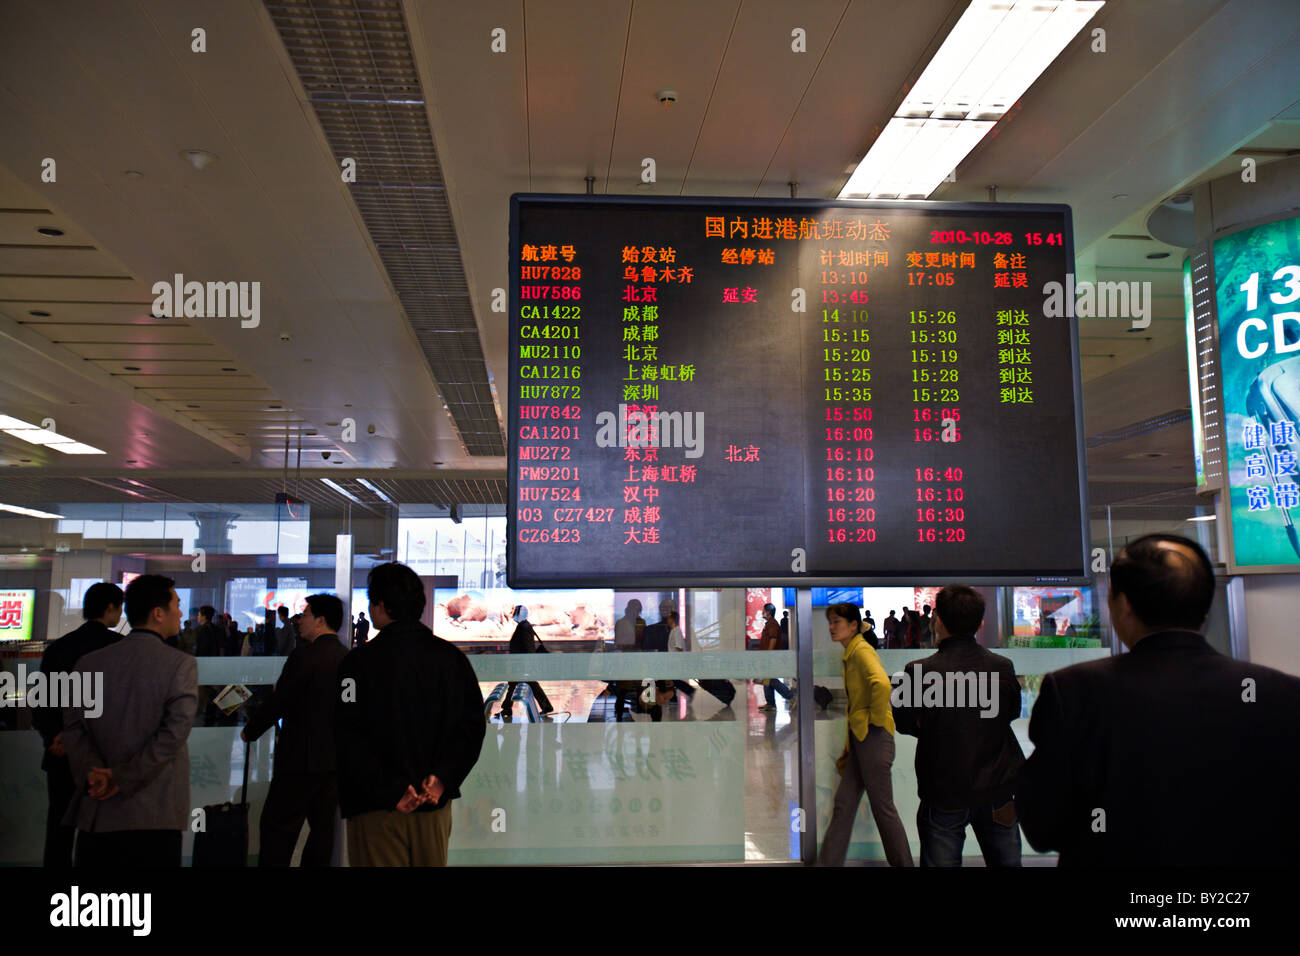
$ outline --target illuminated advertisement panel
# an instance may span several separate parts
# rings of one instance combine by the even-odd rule
[[[27,641],[32,640],[35,597],[35,589],[0,589],[0,642]]]
[[[1231,553],[1233,570],[1291,570],[1300,565],[1300,539],[1294,522],[1300,513],[1300,437],[1297,433],[1300,428],[1300,218],[1254,226],[1214,242],[1214,261],[1229,472]]]

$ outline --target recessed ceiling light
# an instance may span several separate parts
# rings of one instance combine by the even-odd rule
[[[122,173],[125,177],[136,179],[143,178],[144,174],[137,170],[126,170]]]
[[[330,427],[335,427],[339,425],[339,421],[327,421],[325,424]]]
[[[40,234],[50,237],[58,237],[64,235],[64,231],[58,228],[46,227],[39,227],[36,231]]]
[[[195,404],[187,404],[187,408],[194,409],[199,409],[201,405]]]
[[[1155,253],[1147,254],[1145,259],[1152,260],[1157,260],[1167,258],[1171,255],[1167,252],[1157,252]]]
[[[221,370],[223,372],[236,372],[238,368],[232,367],[222,367]]]
[[[28,314],[32,316],[39,317],[48,317],[52,314],[48,312],[40,310],[29,310]]]
[[[197,170],[202,171],[219,157],[208,151],[200,149],[186,149],[180,151],[179,155]]]
[[[137,372],[141,370],[141,367],[137,366],[124,366],[124,369],[127,371]]]
[[[1113,200],[1123,200],[1129,198],[1127,194],[1120,193],[1118,194],[1114,194],[1112,197]]]
[[[353,407],[352,403],[345,403],[343,407],[348,408],[349,408]]]

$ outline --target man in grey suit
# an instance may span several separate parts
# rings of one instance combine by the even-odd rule
[[[63,822],[78,827],[76,866],[102,868],[180,866],[182,837],[190,816],[190,766],[187,742],[197,705],[197,661],[163,642],[180,633],[181,609],[172,578],[147,574],[133,579],[124,592],[126,615],[133,630],[119,642],[79,658],[77,670],[103,674],[102,713],[93,718],[74,708],[65,709],[63,739],[76,791]]]

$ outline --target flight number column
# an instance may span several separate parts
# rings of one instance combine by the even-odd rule
[[[584,499],[575,446],[584,438],[582,380],[582,264],[573,244],[525,243],[521,248],[521,314],[519,350],[520,389],[517,443],[518,459],[516,518],[519,540],[524,543],[575,544],[581,542],[581,530],[564,520],[566,513]]]

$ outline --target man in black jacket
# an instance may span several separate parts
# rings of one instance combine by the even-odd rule
[[[72,867],[75,825],[63,826],[62,819],[74,792],[74,782],[62,738],[64,727],[62,711],[57,705],[33,709],[33,726],[40,732],[45,748],[41,766],[46,772],[49,802],[43,866],[54,868]],[[83,625],[53,642],[45,651],[40,669],[46,676],[71,673],[82,656],[117,642],[122,636],[112,630],[121,620],[124,598],[123,590],[107,581],[90,585],[83,599]]]
[[[216,614],[215,608],[210,605],[202,605],[198,611],[198,625],[195,643],[195,655],[200,657],[221,656],[224,643],[224,632],[213,620]]]
[[[1200,634],[1214,598],[1214,567],[1197,543],[1175,535],[1148,535],[1129,543],[1111,564],[1109,603],[1112,627],[1130,652],[1062,669],[1045,676],[1028,728],[1035,747],[1018,782],[1016,804],[1027,839],[1037,850],[1059,850],[1061,866],[1289,865],[1300,851],[1300,678],[1218,654]]]
[[[336,811],[338,807],[336,743],[334,729],[338,667],[347,652],[337,636],[343,621],[343,605],[339,598],[324,593],[309,596],[299,624],[300,646],[289,655],[271,696],[240,734],[245,741],[257,740],[276,720],[284,720],[276,746],[274,774],[260,820],[260,866],[289,866],[304,820],[310,829],[302,860],[303,867],[329,867],[333,855]]]
[[[336,728],[338,747],[340,808],[347,824],[347,849],[351,866],[446,865],[451,821],[451,801],[478,759],[486,729],[481,691],[470,661],[453,645],[437,637],[421,622],[426,600],[421,580],[408,566],[393,562],[374,567],[368,576],[369,612],[380,633],[367,643],[350,651],[340,665]]]
[[[978,592],[964,585],[948,585],[937,596],[933,620],[939,643],[936,654],[908,664],[892,693],[896,730],[918,737],[915,765],[921,801],[917,817],[922,867],[960,867],[967,825],[972,826],[988,867],[1021,865],[1021,845],[1013,800],[1015,778],[1025,759],[1010,723],[1020,715],[1020,690],[1012,661],[979,645],[974,636],[983,624],[985,601]]]

